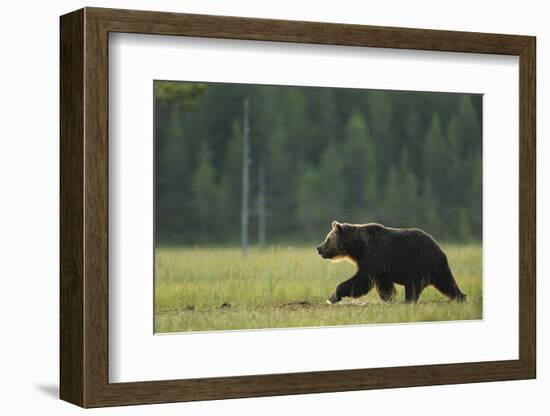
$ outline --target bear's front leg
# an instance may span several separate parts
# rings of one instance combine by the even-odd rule
[[[347,297],[352,297],[356,298],[364,295],[369,292],[373,285],[371,279],[361,274],[357,273],[354,276],[338,285],[334,294],[333,294],[325,301],[329,304],[334,304],[339,302],[342,298]]]

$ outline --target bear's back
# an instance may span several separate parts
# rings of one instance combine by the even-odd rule
[[[397,256],[403,256],[422,255],[426,253],[439,254],[443,253],[439,245],[431,235],[424,231],[418,228],[399,228],[387,227],[383,225],[374,223],[364,225],[366,233],[376,241],[379,248],[388,251]]]
[[[391,277],[397,283],[403,284],[410,277],[421,277],[441,263],[446,261],[446,256],[434,238],[423,230],[416,228],[398,228],[386,227],[379,224],[367,224],[365,230],[371,239],[371,244],[367,243],[373,250],[366,249],[365,264]]]

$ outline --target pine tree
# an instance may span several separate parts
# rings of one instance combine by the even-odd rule
[[[392,134],[392,124],[394,112],[394,106],[391,98],[392,93],[388,91],[370,91],[365,95],[366,99],[366,107],[368,118],[368,122],[373,139],[376,144],[381,143],[377,157],[381,166],[389,166],[399,152],[399,135]],[[377,179],[383,183],[386,179],[385,175]],[[380,172],[381,176],[385,172]]]
[[[407,227],[412,227],[417,223],[419,215],[418,214],[419,210],[418,199],[418,181],[410,166],[408,152],[406,147],[402,150],[400,167],[401,191],[401,196],[402,200],[399,206],[402,211],[401,216]]]
[[[198,221],[200,234],[198,236],[198,240],[202,242],[210,241],[212,236],[208,234],[214,231],[214,225],[216,221],[217,215],[216,209],[219,208],[218,199],[218,190],[215,175],[215,171],[212,163],[210,150],[206,141],[203,140],[198,157],[197,166],[191,182],[191,189],[192,201],[195,217]]]
[[[402,227],[410,227],[417,223],[418,219],[419,204],[418,195],[418,182],[416,176],[410,169],[408,157],[408,152],[405,147],[402,151],[400,160],[398,164],[391,167],[388,176],[385,192],[384,207],[385,207],[383,217],[389,224]]]
[[[446,162],[446,171],[441,180],[445,192],[442,195],[447,204],[454,206],[467,206],[466,199],[470,196],[465,192],[460,192],[467,184],[467,175],[464,174],[467,161],[463,150],[465,138],[461,133],[461,120],[459,116],[455,115],[451,119],[448,125],[446,137],[447,149]]]
[[[187,222],[186,215],[180,215],[189,209],[188,200],[185,195],[189,188],[187,181],[189,170],[189,159],[187,149],[188,142],[183,130],[179,112],[175,109],[171,108],[160,114],[164,121],[163,128],[155,139],[155,166],[156,170],[155,179],[155,214],[157,225],[158,237],[166,241],[177,242],[185,229]]]
[[[458,134],[460,137],[461,146],[459,148],[461,158],[464,159],[474,153],[478,152],[481,147],[481,125],[478,119],[475,108],[472,101],[474,97],[471,95],[461,95],[458,99],[458,109],[456,117],[460,121],[458,127]]]
[[[349,221],[358,222],[364,222],[366,218],[375,216],[376,206],[375,202],[378,196],[377,181],[377,166],[376,151],[370,133],[369,129],[361,113],[355,111],[350,117],[346,125],[344,146],[342,154],[344,182],[341,186],[345,187],[346,193],[346,205],[353,209]]]
[[[268,212],[267,223],[267,234],[282,234],[292,231],[295,218],[296,173],[296,169],[293,164],[292,142],[288,136],[282,117],[278,117],[274,128],[271,132],[267,140],[267,150],[264,155],[266,188],[266,208]]]
[[[482,157],[481,152],[477,152],[473,157],[468,160],[468,169],[466,172],[467,177],[470,179],[468,187],[467,216],[471,225],[472,236],[477,239],[482,239],[482,200],[483,196],[482,191],[483,183],[482,174]]]
[[[225,150],[222,164],[220,168],[219,186],[220,198],[223,203],[223,208],[220,213],[220,232],[228,238],[232,239],[235,244],[238,240],[237,236],[239,232],[241,201],[242,150],[242,129],[240,120],[235,120],[232,124],[230,139],[228,141]]]
[[[443,132],[443,129],[438,114],[434,112],[423,144],[423,167],[424,179],[429,178],[433,186],[434,194],[441,195],[445,193],[445,185],[447,170],[449,164],[448,157],[449,153]]]
[[[298,180],[297,193],[297,215],[304,232],[308,239],[312,239],[316,238],[316,230],[322,227],[322,221],[325,215],[323,211],[321,196],[319,191],[320,187],[317,170],[310,165],[301,169],[302,172]]]
[[[327,223],[335,219],[342,219],[347,212],[344,208],[345,194],[346,190],[343,172],[343,159],[340,151],[334,144],[325,149],[321,158],[318,170],[318,185],[316,189],[318,196],[319,209],[321,210],[320,222]]]
[[[426,178],[422,187],[421,193],[419,197],[419,211],[418,226],[434,236],[442,239],[443,235],[442,229],[445,222],[441,220],[441,214],[440,202],[437,196],[433,191],[433,187],[430,178]]]

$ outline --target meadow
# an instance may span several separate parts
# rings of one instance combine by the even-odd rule
[[[239,247],[169,247],[156,249],[155,260],[155,333],[175,332],[329,326],[360,324],[462,320],[482,319],[482,250],[479,244],[460,245],[454,244],[442,244],[460,289],[469,297],[465,303],[450,302],[434,288],[429,287],[424,290],[417,304],[404,304],[404,288],[396,284],[397,293],[393,303],[382,303],[375,290],[360,299],[345,299],[337,305],[327,305],[325,301],[333,292],[337,284],[354,275],[355,267],[347,262],[332,263],[319,257],[313,246],[276,246],[249,249],[248,255],[244,258]]]

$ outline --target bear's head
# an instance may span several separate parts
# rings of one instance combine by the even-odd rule
[[[348,255],[346,248],[345,240],[344,236],[346,224],[342,224],[336,221],[333,221],[331,231],[327,235],[323,243],[318,246],[317,249],[318,254],[323,258],[328,259],[335,259],[344,257]]]

